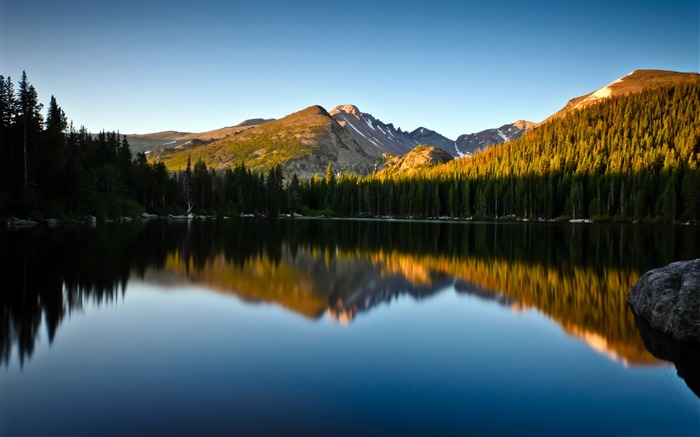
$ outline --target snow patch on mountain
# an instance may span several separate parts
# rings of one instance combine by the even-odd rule
[[[349,126],[360,135],[382,150],[386,151],[386,149],[372,139],[366,136],[351,123],[347,123],[347,126]]]
[[[582,100],[577,104],[573,107],[576,108],[581,107],[581,106],[597,100],[608,98],[612,94],[612,90],[609,86],[615,83],[619,83],[621,80],[619,79],[609,85],[599,89],[590,95],[589,97]]]
[[[454,144],[455,150],[458,157],[462,157],[466,156],[465,154],[460,151],[457,145],[457,143],[455,140]]]
[[[595,92],[590,96],[589,100],[594,100],[599,99],[606,98],[610,95],[612,91],[610,87],[608,86],[607,86],[600,89]]]

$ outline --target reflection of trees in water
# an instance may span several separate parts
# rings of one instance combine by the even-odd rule
[[[5,283],[0,303],[2,308],[2,334],[0,338],[0,348],[5,364],[9,361],[12,348],[15,343],[20,363],[32,355],[43,320],[46,326],[49,343],[53,341],[57,329],[66,314],[79,309],[87,302],[99,303],[115,301],[123,292],[132,271],[144,272],[147,267],[162,265],[166,253],[173,248],[157,242],[177,241],[175,235],[168,239],[162,233],[168,229],[159,230],[138,225],[128,226],[115,225],[91,228],[76,226],[53,229],[39,228],[0,233],[0,247],[12,249],[3,251],[0,255],[0,270]]]
[[[602,266],[591,268],[563,262],[559,265],[533,264],[523,260],[465,258],[432,254],[417,255],[388,252],[379,256],[390,271],[404,271],[407,277],[411,275],[405,268],[419,266],[425,271],[453,276],[495,294],[507,297],[515,311],[534,307],[555,321],[570,333],[600,347],[617,358],[634,362],[649,361],[650,357],[639,337],[632,315],[627,307],[626,298],[627,292],[640,275],[636,271],[629,268]]]
[[[79,308],[86,299],[93,299],[97,301],[110,300],[116,296],[120,281],[125,284],[128,273],[114,271],[115,264],[104,262],[106,247],[95,244],[99,239],[98,233],[73,232],[69,229],[58,231],[43,229],[33,229],[1,234],[2,246],[13,250],[3,250],[1,256],[2,276],[5,283],[2,299],[2,316],[3,334],[0,338],[3,361],[9,360],[12,343],[16,341],[20,362],[32,354],[42,321],[45,321],[49,342],[53,341],[57,328],[67,312]],[[89,249],[88,256],[78,262],[77,254]],[[95,262],[105,264],[104,269],[94,269]]]
[[[242,220],[223,224],[210,222],[156,222],[101,226],[96,228],[72,227],[0,232],[0,247],[12,249],[0,252],[0,265],[6,285],[2,298],[0,346],[4,362],[8,362],[14,344],[21,363],[32,354],[43,320],[51,343],[62,318],[87,302],[113,301],[121,295],[131,274],[140,277],[164,268],[182,270],[184,275],[215,278],[245,298],[276,301],[315,318],[324,311],[365,311],[397,294],[415,291],[416,296],[432,293],[431,281],[452,275],[481,288],[502,292],[522,303],[537,307],[571,331],[589,330],[620,343],[638,335],[630,330],[625,297],[629,284],[643,271],[675,260],[698,256],[700,242],[695,228],[636,226],[586,226],[523,224],[473,224],[418,222],[289,220],[276,221]],[[380,287],[367,285],[382,274],[386,282]],[[351,291],[364,290],[351,299]],[[306,282],[300,282],[300,274],[305,274]],[[256,267],[259,276],[249,273]]]

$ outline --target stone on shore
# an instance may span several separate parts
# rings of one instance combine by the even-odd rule
[[[632,288],[628,296],[628,301],[635,313],[648,321],[652,328],[656,329],[668,335],[678,341],[689,341],[700,342],[700,259],[695,260],[675,262],[664,267],[651,270],[643,275]]]

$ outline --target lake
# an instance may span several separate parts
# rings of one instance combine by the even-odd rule
[[[667,357],[648,352],[648,329],[638,327],[625,299],[629,289],[644,271],[678,260],[700,257],[700,227],[691,226],[373,221],[345,220],[240,220],[228,221],[149,222],[0,231],[0,270],[4,281],[2,301],[0,434],[5,435],[383,435],[699,435],[700,427],[697,363],[700,357],[694,350]]]

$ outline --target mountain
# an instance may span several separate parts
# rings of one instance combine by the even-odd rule
[[[369,174],[380,161],[367,153],[361,145],[321,106],[312,106],[280,119],[249,127],[226,137],[202,143],[187,145],[176,150],[163,150],[152,154],[153,159],[162,160],[170,170],[184,169],[188,158],[195,162],[201,159],[209,168],[222,169],[236,165],[243,161],[252,170],[266,170],[280,164],[287,175],[295,173],[300,177],[309,177],[314,174],[325,174],[328,163],[332,164],[333,168],[360,174]]]
[[[552,120],[563,117],[573,112],[612,98],[636,93],[648,88],[686,83],[700,83],[700,74],[692,72],[688,73],[658,70],[635,70],[626,76],[622,77],[603,87],[591,93],[571,99],[563,108],[544,120],[541,124],[546,123]]]
[[[330,141],[343,150],[349,150],[358,144],[363,151],[355,150],[362,157],[355,167],[350,155],[336,154],[324,164],[319,163],[324,160],[323,156],[315,158],[314,164],[300,161],[288,167],[298,170],[300,176],[324,172],[327,162],[337,163],[338,169],[349,171],[356,167],[362,169],[361,173],[366,173],[385,155],[403,156],[419,145],[433,146],[453,156],[467,156],[481,149],[519,138],[539,124],[521,120],[492,129],[461,135],[454,141],[432,130],[422,127],[410,132],[397,128],[391,123],[385,123],[368,113],[361,112],[356,106],[349,104],[337,106],[328,113],[346,133],[341,140]],[[564,108],[544,120],[540,125],[613,97],[628,95],[650,87],[700,81],[698,73],[684,73],[655,70],[637,70],[595,91],[570,100]],[[234,126],[197,134],[171,131],[145,135],[132,135],[128,137],[134,151],[141,151],[154,149],[190,147],[192,142],[218,140],[268,123],[272,120],[251,119]],[[401,163],[400,172],[406,172],[407,160]],[[397,158],[390,158],[389,167],[397,164]],[[293,153],[282,160],[286,163],[294,157]],[[310,138],[305,138],[305,146],[311,146]],[[288,120],[282,123],[289,126]],[[279,133],[276,138],[281,139]]]
[[[522,120],[479,132],[461,135],[454,141],[432,130],[422,127],[409,132],[396,127],[391,123],[385,123],[370,114],[361,112],[356,106],[348,104],[335,107],[329,112],[316,105],[314,117],[302,110],[280,120],[250,119],[236,125],[201,133],[169,131],[143,135],[127,135],[134,153],[164,149],[185,149],[188,155],[196,154],[216,168],[222,168],[244,159],[255,168],[268,168],[276,164],[282,164],[287,172],[296,172],[300,177],[318,173],[323,174],[328,163],[341,170],[367,174],[380,162],[385,154],[399,156],[405,155],[419,145],[433,146],[453,156],[467,156],[481,149],[519,138],[526,132],[533,129],[538,124]],[[564,108],[544,120],[540,125],[608,99],[637,92],[650,87],[700,81],[699,74],[652,70],[637,70],[595,91],[570,100]],[[160,151],[156,155],[172,168],[182,168],[186,160],[181,153]],[[212,149],[205,154],[203,148]],[[389,164],[397,163],[394,158]]]
[[[496,129],[488,129],[477,133],[460,135],[457,139],[455,143],[459,155],[469,155],[481,149],[506,142],[515,139],[519,138],[527,131],[533,128],[537,124],[532,122],[519,120],[514,123],[504,125]]]
[[[385,155],[387,167],[380,172],[386,174],[410,174],[414,173],[420,169],[425,167],[448,162],[454,159],[452,155],[441,149],[431,146],[417,146],[409,152],[402,156]]]
[[[172,131],[168,131],[146,134],[131,134],[127,136],[132,152],[136,153],[147,152],[163,149],[172,149],[184,146],[194,140],[205,141],[222,138],[265,123],[274,119],[263,119],[257,118],[243,121],[237,125],[199,133],[195,133]]]
[[[366,152],[372,156],[379,158],[386,153],[394,155],[403,155],[419,145],[427,145],[439,148],[453,155],[456,153],[454,141],[434,131],[421,127],[411,132],[403,131],[394,127],[392,123],[386,124],[367,113],[362,113],[355,105],[340,105],[329,112],[341,126],[347,128],[358,144],[362,145]]]
[[[367,113],[362,113],[355,105],[340,105],[326,113],[336,122],[332,130],[336,138],[325,144],[312,144],[312,136],[305,136],[302,142],[305,146],[288,148],[284,142],[298,143],[299,138],[285,138],[283,132],[289,132],[294,137],[297,129],[309,131],[312,126],[304,126],[310,119],[300,115],[302,111],[280,120],[257,118],[243,121],[237,125],[201,133],[170,131],[141,135],[127,135],[133,152],[156,152],[153,156],[163,160],[172,168],[181,168],[186,161],[176,152],[166,152],[171,149],[184,150],[201,155],[206,163],[211,163],[216,168],[226,167],[231,159],[240,160],[245,159],[247,164],[254,163],[254,168],[268,168],[278,163],[283,164],[286,172],[296,172],[300,177],[318,173],[323,174],[329,161],[338,169],[366,174],[383,160],[384,155],[402,156],[419,146],[424,145],[437,148],[453,157],[467,155],[478,149],[520,137],[533,123],[520,121],[474,134],[461,135],[456,142],[430,129],[420,127],[410,132],[397,128],[391,123],[387,124]],[[257,155],[250,157],[241,150],[256,151],[232,146],[230,144],[256,142],[273,130],[280,130],[274,134],[274,140],[265,146],[269,152],[264,159]],[[213,148],[231,156],[208,159],[199,147]],[[326,146],[335,147],[338,153],[310,158]],[[273,153],[277,143],[285,149]],[[271,123],[272,128],[258,129]],[[297,161],[302,155],[308,157]],[[240,136],[244,132],[251,134]]]

